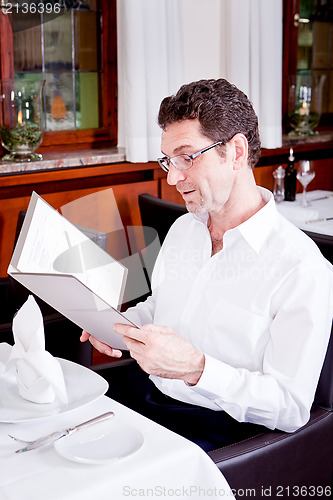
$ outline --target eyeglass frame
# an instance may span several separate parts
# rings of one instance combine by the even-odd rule
[[[221,145],[225,144],[230,141],[219,141],[217,142],[204,148],[199,151],[192,154],[193,155],[183,154],[176,155],[174,156],[169,158],[165,156],[161,158],[157,158],[157,162],[158,162],[160,167],[166,172],[169,172],[169,169],[170,161],[174,167],[181,171],[184,171],[190,169],[193,165],[193,160],[205,152],[219,145]],[[191,160],[191,163],[189,167],[185,168],[180,168],[171,161],[175,158],[179,157],[181,156],[185,156]],[[165,164],[161,162],[165,162],[166,160],[167,164],[166,166]]]

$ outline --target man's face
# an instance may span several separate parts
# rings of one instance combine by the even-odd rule
[[[185,201],[188,211],[193,213],[208,212],[219,212],[225,205],[229,199],[235,178],[235,176],[230,159],[230,149],[227,144],[226,157],[222,158],[216,147],[204,153],[193,160],[193,165],[190,169],[182,171],[177,169],[171,163],[167,178],[167,182],[171,185],[175,185]],[[199,120],[184,120],[170,125],[162,132],[162,138],[161,149],[163,154],[169,158],[181,154],[186,154],[190,155],[214,143],[200,132]]]

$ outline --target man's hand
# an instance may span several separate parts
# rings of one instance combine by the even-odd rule
[[[94,337],[84,330],[83,331],[80,338],[81,343],[82,342],[89,340],[92,345],[100,352],[109,356],[112,357],[120,358],[122,356],[122,352],[119,350],[113,349],[107,345],[99,341]]]
[[[195,385],[199,380],[203,372],[205,360],[204,355],[195,348],[189,341],[178,334],[172,328],[153,325],[146,325],[140,328],[137,328],[122,324],[115,324],[114,331],[124,336],[123,341],[128,348],[132,357],[136,360],[142,369],[149,374],[172,379],[180,379],[191,385]]]

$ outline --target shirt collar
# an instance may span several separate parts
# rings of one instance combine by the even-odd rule
[[[277,211],[273,194],[268,190],[258,186],[257,188],[261,196],[266,203],[262,208],[251,217],[234,229],[238,229],[244,238],[254,250],[258,253],[273,227],[277,217]]]
[[[229,235],[227,239],[233,234],[238,231],[249,244],[258,254],[269,233],[273,227],[277,216],[277,211],[273,195],[270,191],[264,188],[257,186],[257,188],[261,196],[266,203],[260,210],[247,220],[238,226],[226,232],[225,235]],[[204,213],[193,214],[195,219],[203,223],[207,223],[209,216],[208,212],[202,212]]]

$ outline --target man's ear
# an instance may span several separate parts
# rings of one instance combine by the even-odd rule
[[[233,149],[233,158],[234,170],[238,170],[248,163],[248,142],[246,138],[242,133],[237,133],[230,141],[230,145]]]

